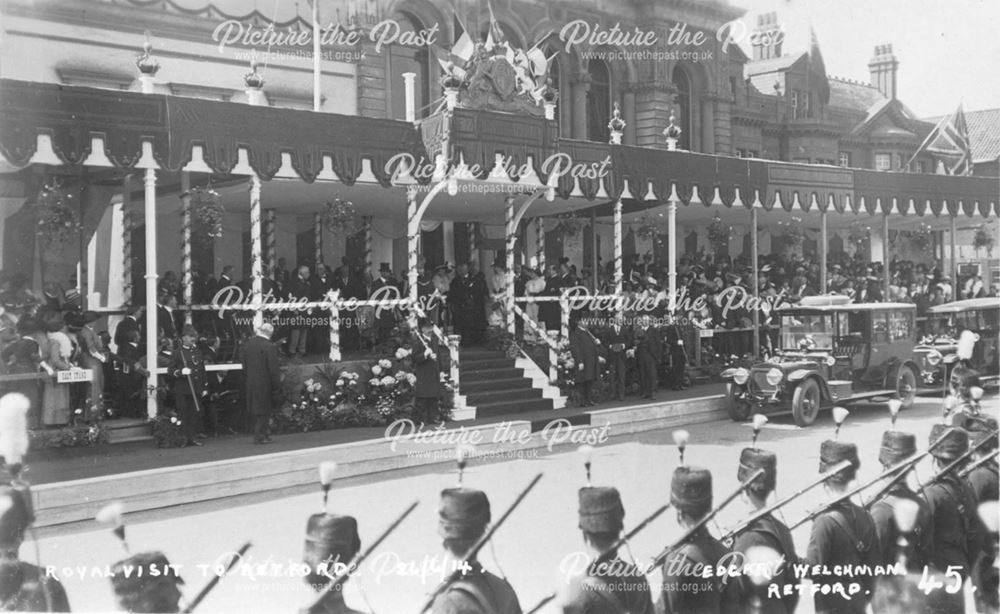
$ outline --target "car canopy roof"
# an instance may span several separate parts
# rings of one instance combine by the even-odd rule
[[[949,314],[980,309],[1000,309],[1000,298],[994,297],[985,297],[983,298],[978,298],[961,300],[930,307],[927,313],[934,314]]]

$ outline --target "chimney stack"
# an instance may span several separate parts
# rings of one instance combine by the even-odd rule
[[[758,16],[756,28],[752,34],[753,60],[759,60],[780,57],[783,38],[783,32],[777,21],[777,12],[769,12]]]
[[[891,43],[875,46],[873,57],[869,63],[871,85],[877,89],[886,97],[894,100],[897,96],[897,71],[899,63],[893,53]]]

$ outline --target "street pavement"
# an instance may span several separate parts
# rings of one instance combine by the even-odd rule
[[[222,501],[210,506],[145,514],[127,525],[127,540],[132,552],[160,548],[178,568],[187,585],[182,589],[189,599],[214,576],[213,567],[248,539],[254,543],[244,559],[198,608],[198,612],[291,612],[306,605],[312,594],[299,571],[307,516],[320,511],[322,498],[318,483],[315,492],[251,503]],[[472,462],[465,473],[464,485],[485,490],[491,499],[493,519],[497,519],[538,472],[545,475],[479,556],[487,569],[507,575],[526,610],[558,586],[568,554],[582,551],[577,521],[577,491],[585,482],[585,471],[575,445],[559,445],[552,450],[520,450],[511,444],[505,457]],[[375,475],[332,488],[329,511],[357,517],[363,549],[414,500],[421,504],[362,566],[345,590],[347,603],[359,610],[387,613],[416,613],[428,593],[451,568],[442,553],[436,532],[439,491],[457,485],[456,471],[432,470],[384,480]],[[670,429],[608,439],[596,442],[592,472],[594,485],[612,485],[620,489],[626,510],[626,531],[669,500],[670,478],[679,461]],[[126,555],[112,532],[94,523],[39,539],[41,565],[51,565],[65,584],[73,611],[108,611],[115,607],[108,577],[110,565]],[[757,445],[778,453],[778,498],[792,493],[817,475],[820,441],[833,437],[834,428],[828,411],[812,427],[800,429],[787,417],[773,418],[763,429]],[[713,472],[716,503],[735,489],[738,454],[751,440],[750,425],[720,421],[691,426],[686,463],[708,467]],[[858,479],[865,480],[878,474],[877,451],[882,432],[889,428],[889,413],[884,405],[854,406],[838,437],[858,444],[862,463]],[[645,564],[681,532],[672,509],[652,523],[624,553]],[[897,429],[916,433],[923,449],[931,426],[940,419],[941,399],[923,398],[899,416]],[[821,486],[788,505],[782,514],[790,524],[825,500]],[[716,536],[745,516],[747,509],[739,499],[717,516]],[[808,522],[794,533],[798,553],[804,555],[809,529]],[[985,411],[996,417],[1000,403],[993,395],[983,402]],[[35,562],[33,545],[27,542],[20,553],[26,561]],[[917,475],[924,480],[932,474],[928,461],[920,464]],[[799,612],[812,612],[811,598],[802,598]],[[557,612],[552,604],[542,612]]]

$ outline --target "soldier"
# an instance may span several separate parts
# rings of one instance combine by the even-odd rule
[[[973,454],[973,461],[980,461],[996,452],[998,445],[998,423],[996,419],[988,417],[967,420],[964,428],[969,431],[971,445],[978,448]],[[989,501],[998,501],[998,464],[995,456],[990,460],[984,461],[969,472],[966,478],[979,504]]]
[[[892,556],[900,536],[896,524],[894,511],[900,501],[907,500],[917,504],[918,510],[910,539],[912,543],[912,551],[907,558],[909,569],[918,571],[930,563],[933,540],[933,521],[929,507],[909,486],[906,479],[913,470],[912,466],[893,479],[893,485],[884,497],[873,503],[869,508],[875,527],[884,561],[889,565],[894,561]],[[912,434],[891,430],[884,432],[878,459],[884,471],[916,454],[916,437]]]
[[[783,557],[783,565],[769,583],[782,586],[796,583],[792,568],[799,561],[788,527],[770,513],[756,520],[736,536],[733,545],[733,551],[746,555],[751,548],[762,546],[768,547]],[[776,484],[776,454],[756,447],[743,448],[740,456],[737,478],[741,484],[760,468],[766,472],[747,487],[742,496],[748,503],[753,513],[763,509]],[[739,611],[748,611],[754,595],[759,598],[760,607],[757,611],[768,614],[793,614],[800,596],[794,590],[785,595],[784,589],[779,589],[780,597],[770,597],[768,586],[756,587],[748,576],[736,577],[729,593]],[[763,415],[754,416],[755,429],[754,444],[759,426]]]
[[[975,497],[968,485],[959,478],[956,469],[944,474],[923,489],[923,494],[933,517],[933,539],[931,553],[931,566],[941,570],[956,570],[964,581],[979,551]],[[937,471],[941,470],[967,452],[969,444],[969,433],[963,429],[955,427],[931,453],[935,458]],[[942,424],[935,424],[931,430],[930,441],[938,440],[949,427]]]
[[[671,364],[669,374],[669,378],[672,389],[676,391],[685,389],[689,387],[685,380],[685,370],[687,362],[687,357],[684,345],[683,335],[680,328],[677,324],[676,320],[670,313],[666,316],[668,323],[665,333],[665,339],[669,349]]]
[[[182,596],[178,586],[185,583],[179,575],[177,567],[171,564],[164,554],[158,551],[138,553],[118,562],[113,565],[111,583],[119,607],[122,611],[136,614],[149,613],[175,613],[180,611],[179,602]]]
[[[836,565],[869,565],[873,567],[882,563],[882,557],[874,524],[868,512],[847,499],[831,505],[814,518],[806,558],[809,567],[818,566],[830,569],[831,573],[813,574],[812,579],[817,586],[841,584],[845,589],[843,593],[832,591],[815,593],[814,602],[817,614],[864,614],[873,587],[871,576],[861,575],[848,579],[831,572]],[[828,494],[835,498],[845,494],[860,465],[856,445],[828,439],[821,444],[819,473],[824,473],[846,459],[851,462],[850,466],[833,475],[824,482]],[[850,596],[847,585],[856,582],[861,585],[861,590]]]
[[[20,393],[9,393],[0,398],[0,430],[4,435],[0,440],[0,454],[6,467],[12,478],[9,484],[0,485],[0,564],[0,611],[25,611],[70,612],[65,590],[59,580],[42,568],[19,560],[19,552],[26,530],[33,524],[34,517],[30,487],[19,479],[22,456],[27,449],[28,442],[26,415],[29,408],[29,399]]]
[[[691,570],[708,566],[713,569],[729,551],[703,527],[697,531],[682,545],[667,556],[662,567],[663,582],[662,605],[666,614],[717,614],[722,611],[723,586],[720,578],[714,575],[708,578],[693,577]],[[680,466],[674,472],[671,484],[671,503],[677,511],[678,523],[685,532],[698,524],[712,509],[712,476],[708,469],[691,466]]]
[[[327,511],[327,497],[336,467],[336,463],[326,462],[320,465],[320,479],[324,494],[323,512],[311,515],[308,520],[303,559],[310,572],[304,577],[306,583],[322,594],[319,601],[300,611],[306,614],[362,614],[346,605],[343,595],[343,584],[349,579],[347,575],[335,586],[327,586],[344,572],[360,550],[361,545],[355,517],[332,514]]]
[[[188,325],[183,328],[180,346],[171,356],[168,372],[174,377],[171,387],[179,419],[186,437],[185,445],[202,446],[196,438],[203,437],[202,412],[201,405],[208,393],[204,356],[196,346],[197,333],[192,326]]]
[[[521,608],[514,590],[507,581],[485,570],[476,558],[466,561],[460,577],[435,598],[431,611],[436,614],[521,614]],[[491,519],[489,500],[483,491],[460,487],[442,490],[439,508],[439,534],[443,539],[443,548],[457,558],[463,557],[484,533]]]
[[[621,559],[616,550],[610,550],[618,541],[623,529],[624,509],[618,489],[611,487],[593,487],[589,485],[590,447],[585,445],[581,451],[587,455],[585,462],[588,473],[588,485],[578,491],[579,513],[579,525],[587,552],[592,558],[584,577],[578,579],[571,591],[572,597],[563,604],[563,614],[650,614],[654,612],[649,585],[640,568]]]
[[[974,592],[977,611],[992,614],[996,614],[1000,609],[1000,580],[997,562],[998,550],[998,523],[1000,517],[996,500],[979,505],[978,514],[985,530],[984,539],[985,545],[973,569],[972,584],[976,587]]]

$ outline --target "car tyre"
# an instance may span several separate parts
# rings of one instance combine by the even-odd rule
[[[752,408],[750,403],[745,399],[739,399],[739,388],[735,383],[729,382],[727,385],[727,408],[730,418],[737,422],[745,422],[750,418]]]
[[[917,387],[917,374],[911,365],[902,365],[899,370],[896,377],[896,391],[898,398],[902,403],[902,409],[906,409],[912,406],[915,399]]]
[[[794,391],[792,405],[792,415],[796,425],[801,427],[810,426],[815,420],[819,412],[821,404],[821,392],[818,384],[813,378],[809,378],[802,381]]]

